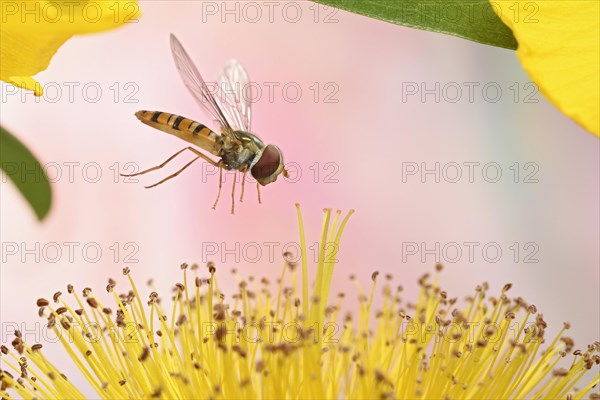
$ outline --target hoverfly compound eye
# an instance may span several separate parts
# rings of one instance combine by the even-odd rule
[[[273,145],[267,145],[264,149],[260,158],[252,168],[251,171],[252,176],[263,186],[275,181],[284,168],[283,159],[281,152],[277,146]]]

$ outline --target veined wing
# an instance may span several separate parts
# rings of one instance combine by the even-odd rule
[[[176,66],[185,85],[203,110],[217,122],[221,125],[223,134],[227,135],[232,139],[237,140],[227,117],[215,99],[195,65],[181,44],[175,36],[171,33],[170,40],[171,50]]]
[[[251,131],[252,95],[252,88],[248,74],[243,65],[236,60],[230,60],[222,70],[218,80],[219,89],[217,99],[220,103],[223,113],[227,116],[233,130]]]

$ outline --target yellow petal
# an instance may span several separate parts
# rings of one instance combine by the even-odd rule
[[[573,1],[549,0],[533,2],[529,0],[492,1],[491,4],[504,23],[511,28],[519,44],[517,52],[522,65],[529,75],[538,85],[542,93],[563,112],[593,134],[600,136],[600,75],[600,4],[599,0],[583,1]]]
[[[30,77],[47,68],[51,59],[61,45],[75,34],[92,33],[116,28],[124,24],[136,22],[140,14],[138,2],[129,0],[101,1],[18,1],[0,0],[0,79],[26,89],[33,90],[37,96],[42,94],[40,85]]]
[[[12,84],[17,87],[33,91],[35,96],[40,96],[44,93],[42,87],[37,81],[32,78],[28,76],[22,77],[10,77],[7,82]]]

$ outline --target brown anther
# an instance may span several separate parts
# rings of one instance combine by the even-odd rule
[[[512,283],[509,283],[505,284],[502,290],[502,293],[504,293],[511,289],[512,287]]]
[[[60,302],[59,301],[59,299],[62,294],[63,293],[59,291],[57,292],[53,295],[53,301],[56,303]]]
[[[60,308],[56,309],[56,313],[59,315],[66,313],[68,311],[66,307],[58,307]]]
[[[534,305],[530,305],[528,308],[528,312],[531,314],[536,314],[537,312],[537,307]]]
[[[361,377],[365,375],[366,374],[366,370],[362,365],[358,364],[357,365],[357,371],[358,373]]]
[[[48,300],[43,298],[39,298],[36,302],[36,304],[38,307],[42,307],[50,305]]]
[[[211,275],[215,273],[216,272],[216,268],[214,262],[210,261],[207,263],[207,267],[209,271],[209,272]]]
[[[554,370],[553,371],[553,376],[562,377],[567,376],[569,371],[563,368],[559,368]]]
[[[565,350],[570,352],[574,345],[575,344],[573,339],[569,337],[565,336],[564,336],[560,339],[564,344],[565,342]]]
[[[150,353],[148,347],[144,347],[144,348],[141,355],[139,356],[138,360],[143,362],[144,361],[147,359]]]
[[[240,357],[245,358],[246,358],[247,354],[247,352],[238,345],[233,345],[232,348],[232,350],[240,355]]]
[[[97,308],[98,306],[98,304],[95,298],[91,297],[88,297],[86,300],[89,306],[93,308]]]
[[[70,329],[71,325],[69,321],[67,319],[63,318],[60,322],[63,329],[68,330]]]
[[[227,333],[227,328],[223,325],[221,325],[216,329],[215,334],[215,338],[220,342],[222,341]]]
[[[128,267],[124,267],[122,270],[123,275],[129,275],[130,271],[130,268]]]
[[[486,330],[486,336],[489,337],[496,333],[499,328],[495,325],[491,326],[488,326]]]
[[[263,361],[260,360],[256,362],[255,369],[257,373],[260,373],[264,371],[265,367],[265,365]]]
[[[380,272],[376,271],[372,273],[371,278],[374,281],[376,281],[377,277],[378,277],[379,273]]]
[[[180,326],[184,324],[187,320],[187,318],[185,314],[181,314],[183,315],[180,315],[176,322],[176,326]]]

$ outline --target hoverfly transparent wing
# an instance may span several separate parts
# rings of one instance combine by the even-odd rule
[[[170,38],[170,44],[172,53],[176,66],[185,85],[202,109],[217,122],[221,125],[223,133],[235,140],[238,140],[233,133],[233,130],[226,115],[220,107],[213,94],[210,90],[193,62],[181,44],[175,36],[171,33]],[[216,88],[215,93],[218,97],[222,97],[220,94],[220,89]]]
[[[220,102],[221,108],[228,118],[233,129],[247,132],[251,132],[252,90],[248,74],[243,65],[236,60],[230,60],[222,70],[218,80],[220,95],[218,99]]]

